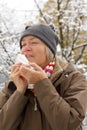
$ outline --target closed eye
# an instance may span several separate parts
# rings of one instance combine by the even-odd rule
[[[31,44],[40,44],[37,42],[31,42]]]
[[[26,43],[21,43],[22,48],[23,47],[26,46]]]

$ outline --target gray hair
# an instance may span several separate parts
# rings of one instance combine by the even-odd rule
[[[47,61],[52,61],[54,58],[55,57],[52,51],[46,46],[46,49]]]

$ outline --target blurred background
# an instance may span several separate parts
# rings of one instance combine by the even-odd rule
[[[10,66],[15,63],[15,59],[17,55],[20,51],[19,44],[19,40],[21,32],[22,32],[27,25],[30,25],[38,23],[50,24],[54,24],[55,30],[59,38],[59,43],[57,49],[57,54],[58,56],[63,58],[69,62],[72,62],[77,69],[80,70],[87,78],[87,1],[85,0],[31,0],[33,1],[25,0],[0,0],[0,89],[5,83],[5,81],[9,79],[10,70]],[[83,130],[87,130],[87,120],[86,117],[83,123]]]

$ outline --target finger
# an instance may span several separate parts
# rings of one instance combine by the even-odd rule
[[[15,72],[16,71],[20,68],[21,64],[15,64],[11,66],[11,72]]]
[[[19,72],[22,77],[23,77],[28,81],[30,77],[31,74],[32,76],[32,71],[34,71],[29,68],[23,65],[20,67],[20,68]]]
[[[35,63],[30,63],[30,67],[31,66],[35,69],[33,70],[39,71],[43,70],[42,69],[40,66]]]
[[[26,66],[22,65],[21,65],[19,70],[20,72],[20,74],[25,74],[31,70]]]
[[[17,73],[11,73],[10,75],[10,79],[14,80],[16,78],[19,76],[19,72],[15,72]]]

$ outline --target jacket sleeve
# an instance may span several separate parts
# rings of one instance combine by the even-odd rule
[[[0,93],[0,130],[17,130],[18,125],[21,119],[21,115],[24,108],[27,102],[27,97],[26,97],[18,92],[17,90],[13,93],[12,93],[8,90],[7,86],[1,90]]]
[[[81,74],[77,73],[75,75],[74,73],[70,82],[69,87],[66,88],[68,89],[64,91],[64,95],[62,96],[60,96],[58,92],[57,92],[55,88],[49,79],[45,79],[41,81],[39,81],[35,87],[36,95],[38,100],[40,104],[40,106],[46,117],[50,125],[53,130],[75,130],[81,125],[82,121],[84,118],[86,110],[87,102],[87,83],[85,79]],[[67,80],[66,81],[67,83]]]

